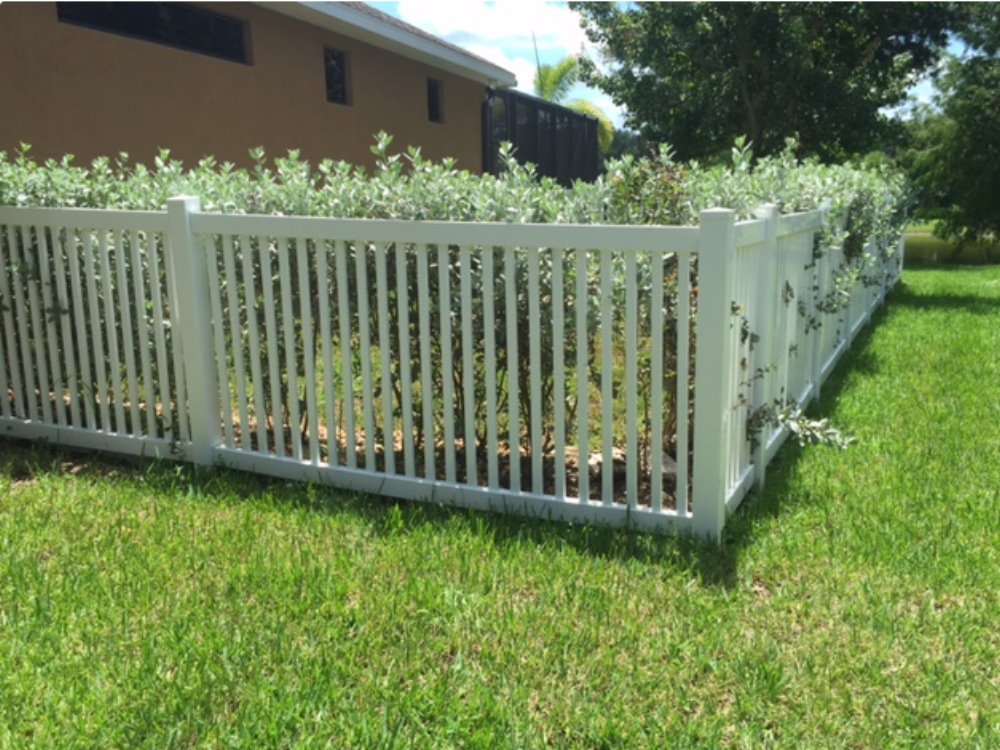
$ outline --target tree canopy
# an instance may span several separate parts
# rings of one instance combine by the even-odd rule
[[[803,152],[832,160],[873,149],[892,126],[881,110],[901,102],[914,77],[935,64],[957,12],[949,3],[639,3],[623,8],[614,4],[573,2],[589,38],[599,46],[604,64],[582,61],[583,79],[601,89],[628,110],[627,125],[652,141],[669,143],[680,158],[713,158],[727,152],[736,137],[746,134],[758,155],[780,151],[787,136],[796,136]]]
[[[548,64],[538,63],[533,83],[534,94],[543,99],[554,102],[560,102],[564,100],[570,90],[577,81],[579,72],[579,62],[576,56],[568,56],[554,64]]]
[[[908,169],[919,190],[922,207],[931,217],[941,219],[944,233],[967,238],[1000,237],[1000,84],[1000,5],[983,3],[971,6],[959,33],[969,47],[963,56],[950,58],[939,81],[938,111],[926,110],[909,125],[914,143],[906,158]]]

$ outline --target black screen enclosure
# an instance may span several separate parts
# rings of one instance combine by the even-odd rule
[[[483,112],[484,173],[498,174],[502,168],[498,155],[501,142],[508,141],[515,147],[515,156],[520,163],[535,163],[539,175],[553,177],[562,185],[570,186],[574,180],[594,181],[600,172],[600,161],[598,147],[597,120],[557,104],[509,89],[488,90]]]

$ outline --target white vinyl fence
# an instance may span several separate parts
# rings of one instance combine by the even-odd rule
[[[0,207],[0,434],[115,452],[173,458],[398,497],[562,519],[676,528],[719,539],[726,515],[763,476],[787,431],[771,425],[754,435],[758,406],[817,398],[823,380],[901,273],[902,248],[868,248],[873,259],[858,279],[845,273],[841,250],[813,257],[822,212],[782,216],[766,206],[754,221],[736,222],[730,210],[705,211],[698,227],[648,227],[476,224],[202,214],[196,198],[175,198],[165,213]]]

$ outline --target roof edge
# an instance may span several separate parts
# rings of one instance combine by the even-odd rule
[[[338,33],[345,34],[361,41],[414,60],[428,64],[489,86],[512,87],[517,83],[514,73],[426,34],[408,30],[405,24],[390,24],[373,15],[359,10],[346,3],[320,2],[259,2],[255,4],[277,13]]]

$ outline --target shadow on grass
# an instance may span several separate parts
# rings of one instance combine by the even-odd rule
[[[952,312],[965,312],[977,315],[996,315],[1000,308],[1000,294],[992,295],[935,293],[931,294],[920,294],[902,283],[893,295],[892,302],[894,306],[924,310],[940,310]],[[963,267],[943,267],[939,265],[919,267],[922,268],[947,271],[956,270]],[[968,266],[964,270],[971,270]]]
[[[275,506],[349,517],[366,524],[376,537],[414,534],[431,526],[440,529],[458,526],[478,535],[487,535],[499,548],[508,545],[567,546],[594,557],[667,566],[689,572],[707,587],[733,588],[737,585],[739,555],[773,518],[802,502],[793,489],[797,463],[803,450],[791,440],[784,445],[769,467],[766,488],[761,495],[750,494],[727,524],[721,544],[706,543],[686,536],[646,533],[481,512],[410,501],[388,499],[274,479],[227,469],[205,471],[186,464],[114,457],[5,439],[0,439],[0,474],[17,483],[44,474],[72,474],[80,478],[140,482],[153,494],[164,496],[182,494],[190,498],[228,502],[259,502]],[[817,413],[828,413],[846,385],[850,374],[875,372],[878,365],[868,346],[872,333],[887,315],[885,306],[877,311],[825,384]],[[891,304],[905,303],[907,291],[896,290]]]

